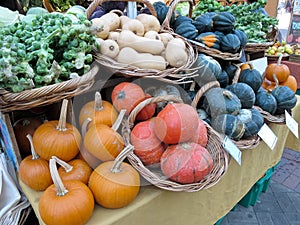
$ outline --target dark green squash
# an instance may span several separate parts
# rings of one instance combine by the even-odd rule
[[[218,35],[217,35],[213,32],[206,32],[198,35],[195,39],[195,40],[200,42],[201,43],[205,44],[206,46],[211,48],[220,49],[220,40]]]
[[[238,39],[239,37],[240,43],[241,48],[244,48],[248,42],[248,38],[245,32],[241,30],[237,29],[236,29],[231,32],[236,35],[237,35]]]
[[[230,11],[225,11],[223,12],[219,12],[212,18],[213,20],[213,26],[214,30],[220,31],[224,33],[229,33],[234,29],[235,23],[235,18],[232,13],[228,12]]]
[[[259,107],[263,110],[270,113],[272,115],[274,115],[277,109],[277,101],[275,97],[273,96],[271,92],[267,91],[264,88],[260,87],[256,94],[256,98],[255,105]]]
[[[164,21],[168,12],[169,8],[169,6],[168,6],[162,1],[157,1],[153,3],[153,6],[157,14],[157,18],[159,21],[161,25]],[[175,15],[173,11],[173,15],[172,13],[170,24],[174,23],[175,19]]]
[[[198,16],[194,19],[193,23],[196,27],[199,33],[201,33],[213,31],[213,24],[212,17],[216,15],[216,13],[214,12],[208,12],[203,14],[199,16]]]
[[[239,37],[237,35],[230,33],[225,35],[219,40],[221,40],[220,43],[221,43],[220,46],[221,51],[231,53],[237,53],[240,49],[241,44],[240,41]]]
[[[293,91],[287,86],[276,86],[272,91],[272,95],[276,98],[277,102],[277,109],[275,113],[276,114],[283,114],[285,111],[286,110],[289,112],[295,106],[297,102],[297,98],[294,91]]]
[[[188,39],[193,40],[198,36],[198,31],[194,25],[190,22],[187,21],[183,22],[179,25],[176,27],[175,32],[183,37]]]
[[[211,127],[214,129],[218,132],[226,135],[231,138],[235,140],[239,140],[243,137],[245,130],[245,125],[236,115],[228,114],[221,114],[216,117],[217,118],[212,119]]]
[[[246,123],[245,124],[245,131],[243,137],[243,138],[247,138],[253,136],[257,134],[263,125],[264,123],[264,118],[262,114],[256,109],[255,108],[251,108],[250,110],[252,115],[252,120]]]
[[[230,91],[223,88],[217,87],[216,88],[212,88],[208,90],[205,94],[203,101],[203,107],[206,111],[212,118],[212,119],[221,114],[230,114],[237,115],[239,111],[241,108],[241,102],[239,98],[233,93]]]
[[[263,80],[261,73],[257,70],[253,68],[248,68],[250,69],[246,69],[242,70],[239,76],[238,82],[242,82],[247,84],[252,88],[254,92],[257,92],[260,87],[261,87]]]
[[[224,70],[226,71],[229,78],[229,84],[233,83],[232,82],[232,80],[235,76],[235,74],[237,70],[237,66],[234,65],[230,63],[224,66]]]
[[[223,69],[219,76],[216,76],[217,81],[220,83],[220,87],[223,88],[224,88],[229,85],[229,77],[226,71],[224,70]]]
[[[196,61],[193,66],[194,68],[198,68],[197,74],[198,72],[199,76],[195,77],[194,79],[199,86],[202,86],[209,82],[214,81],[219,77],[222,71],[222,69],[220,63],[212,57],[201,53],[199,53]]]
[[[248,84],[239,82],[238,83],[234,83],[230,85],[229,85],[225,88],[229,90],[232,92],[237,95],[237,96],[240,100],[242,105],[242,108],[252,108],[255,102],[255,94],[253,90]]]
[[[183,23],[187,22],[192,24],[193,20],[190,18],[186,16],[179,15],[179,17],[178,15],[174,21],[172,28],[175,30],[176,30],[178,26],[179,26]]]

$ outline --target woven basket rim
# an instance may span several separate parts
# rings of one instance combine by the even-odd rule
[[[70,98],[80,94],[88,90],[94,83],[94,79],[99,69],[99,65],[93,65],[90,70],[86,73],[79,77],[58,83],[36,88],[29,90],[25,90],[21,92],[15,93],[8,91],[4,89],[0,89],[0,112],[8,112],[16,110],[24,110],[32,108],[51,104],[65,98]]]
[[[172,181],[168,179],[161,173],[156,173],[151,170],[151,166],[145,166],[139,158],[133,152],[127,157],[132,166],[140,173],[142,177],[155,186],[162,189],[170,191],[181,192],[194,192],[206,189],[211,187],[218,183],[227,171],[228,167],[229,156],[226,150],[223,148],[219,134],[214,131],[206,122],[205,124],[207,128],[208,136],[208,142],[206,148],[213,157],[213,168],[210,173],[206,176],[200,181],[196,183],[186,184],[182,184]],[[130,114],[124,122],[122,132],[126,144],[130,144],[130,136],[131,128],[133,124],[135,116],[144,106],[151,103],[165,100],[170,101],[180,102],[179,98],[175,96],[166,96],[161,96],[149,98],[138,104]]]

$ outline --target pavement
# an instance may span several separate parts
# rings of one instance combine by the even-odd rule
[[[259,195],[258,200],[254,206],[245,207],[239,204],[223,218],[222,222],[218,225],[300,225],[300,152],[297,152],[290,149],[284,149],[284,151],[281,159],[271,178],[270,183],[266,192],[263,192]]]

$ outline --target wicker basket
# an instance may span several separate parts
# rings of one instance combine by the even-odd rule
[[[0,89],[0,112],[8,112],[16,110],[25,110],[37,107],[48,105],[59,101],[66,98],[70,98],[80,94],[90,89],[94,83],[94,78],[100,68],[96,65],[91,68],[89,72],[77,78],[70,79],[70,80],[59,83],[46,86],[23,91],[18,93],[14,93],[7,91],[3,89]]]
[[[234,53],[223,52],[217,49],[211,48],[199,42],[192,40],[187,39],[188,42],[192,45],[194,49],[198,52],[204,53],[213,57],[224,60],[238,60],[241,58],[242,54],[242,50],[241,50],[237,53],[232,54]],[[188,16],[192,19],[193,1],[189,0],[174,0],[170,5],[170,7],[162,26],[171,31],[173,30],[170,27],[170,23],[172,15],[176,8],[176,5],[181,2],[189,2],[189,12]]]
[[[194,50],[191,44],[187,42],[184,38],[168,30],[165,30],[162,26],[160,33],[171,33],[175,37],[181,38],[185,42],[188,55],[188,59],[184,66],[178,67],[172,67],[168,66],[167,69],[162,71],[154,69],[142,69],[132,65],[124,64],[120,63],[113,59],[97,52],[95,54],[95,60],[99,62],[99,63],[112,71],[113,73],[127,77],[132,77],[153,78],[170,83],[177,84],[189,83],[192,82],[190,78],[198,76],[196,68],[192,68],[197,58],[197,54]],[[94,0],[89,6],[86,12],[88,19],[95,8],[108,0]],[[155,10],[153,6],[149,1],[145,0],[134,0],[137,2],[142,3],[148,7],[152,15],[156,17],[157,15]],[[132,0],[122,0],[128,2]]]
[[[209,137],[208,142],[206,148],[212,156],[214,165],[212,171],[205,177],[201,181],[196,183],[186,184],[182,184],[172,181],[165,177],[158,166],[145,166],[139,158],[133,153],[128,156],[128,160],[147,181],[156,186],[162,189],[179,192],[194,192],[212,187],[219,181],[226,172],[228,168],[228,156],[227,152],[223,148],[219,136],[208,124],[207,127]],[[176,96],[169,95],[165,96],[161,96],[150,98],[145,100],[135,107],[128,117],[128,120],[125,120],[122,133],[126,144],[130,144],[130,135],[131,129],[134,124],[135,118],[139,111],[145,106],[152,103],[156,103],[164,101],[171,102],[182,102],[182,100]]]
[[[253,136],[239,140],[232,140],[232,141],[239,149],[244,150],[248,149],[252,149],[258,146],[261,141],[261,138],[257,135],[253,135]],[[196,94],[191,104],[194,108],[197,108],[197,105],[200,100],[201,97],[210,89],[216,87],[220,87],[219,82],[215,81],[211,82],[210,82],[202,86]],[[221,140],[224,140],[224,135],[220,134]]]

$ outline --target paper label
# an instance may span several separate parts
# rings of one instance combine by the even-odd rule
[[[278,139],[277,137],[267,124],[264,124],[258,133],[258,134],[262,139],[268,146],[271,150],[274,150],[274,148],[276,145]]]
[[[290,130],[295,136],[298,140],[299,139],[298,132],[298,124],[296,120],[295,122],[295,120],[285,109],[285,116],[286,124],[287,126]]]
[[[222,144],[222,145],[227,152],[235,159],[240,166],[241,166],[241,161],[242,153],[238,147],[234,144],[228,136],[225,136],[224,140]]]

